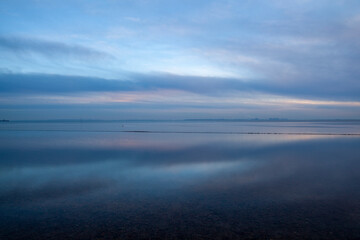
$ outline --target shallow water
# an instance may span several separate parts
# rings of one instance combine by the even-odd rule
[[[360,135],[332,135],[337,134],[358,134],[360,127],[355,123],[293,123],[213,123],[151,122],[143,123],[0,123],[0,239],[226,239],[360,239]],[[289,134],[233,134],[233,133],[293,133]]]

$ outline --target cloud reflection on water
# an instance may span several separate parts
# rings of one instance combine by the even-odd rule
[[[360,138],[352,136],[244,135],[215,134],[154,134],[43,132],[5,132],[0,137],[0,231],[14,239],[46,239],[49,235],[64,239],[71,235],[76,238],[89,238],[102,232],[126,239],[137,239],[144,235],[163,238],[170,235],[176,238],[190,238],[195,234],[222,239],[223,235],[236,239],[241,235],[262,238],[268,234],[274,237],[280,232],[283,239],[290,239],[296,231],[302,236],[325,236],[332,238],[331,232],[336,232],[336,239],[345,236],[356,236],[359,220],[357,216],[360,193],[358,189],[360,160]],[[308,223],[319,232],[308,231]]]
[[[360,180],[357,173],[352,169],[359,165],[358,161],[360,142],[358,138],[302,136],[298,137],[294,136],[268,136],[216,135],[216,141],[210,136],[196,136],[192,134],[174,135],[148,135],[145,139],[140,135],[136,136],[123,134],[101,134],[91,133],[80,135],[69,133],[56,134],[56,138],[46,138],[35,134],[40,140],[37,145],[29,139],[25,140],[19,136],[15,137],[23,144],[29,141],[24,148],[17,146],[14,140],[4,145],[0,148],[2,170],[1,181],[8,183],[1,186],[1,199],[11,201],[14,196],[18,199],[32,199],[42,195],[52,198],[57,198],[69,194],[85,194],[89,191],[100,191],[109,187],[116,193],[120,189],[136,189],[142,186],[160,191],[171,188],[189,192],[194,188],[200,191],[215,191],[219,189],[236,192],[248,188],[256,189],[257,195],[263,194],[276,198],[283,197],[310,197],[335,195],[338,191],[344,193],[348,188],[351,193],[354,180]],[[83,143],[83,139],[92,139],[87,148]],[[62,188],[62,194],[55,193]],[[96,146],[97,138],[100,144]],[[178,146],[174,147],[175,142]]]

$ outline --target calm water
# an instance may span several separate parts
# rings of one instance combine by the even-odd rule
[[[340,134],[360,134],[360,124],[335,122],[310,123],[192,123],[171,122],[164,123],[0,123],[0,239],[316,239],[360,239],[360,135],[339,135]],[[309,133],[305,134],[238,134],[247,132],[258,133]],[[127,132],[123,131],[150,131],[146,132]]]

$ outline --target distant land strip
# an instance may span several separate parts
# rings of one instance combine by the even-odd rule
[[[277,118],[273,118],[261,119],[256,118],[252,119],[180,119],[176,120],[166,119],[161,120],[157,119],[151,119],[141,120],[133,119],[113,120],[91,119],[58,119],[36,120],[12,120],[4,119],[0,120],[0,123],[127,123],[160,122],[158,123],[165,122],[352,122],[359,123],[360,119],[295,119]]]
[[[45,129],[41,130],[31,129],[0,129],[1,132],[7,132],[5,131],[16,132],[68,132],[103,133],[145,133],[152,134],[150,133],[163,134],[224,134],[247,135],[314,135],[335,136],[360,136],[360,133],[312,133],[306,132],[302,133],[300,132],[237,132],[215,131],[158,131],[136,130],[77,130]]]

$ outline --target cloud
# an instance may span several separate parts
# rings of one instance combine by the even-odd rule
[[[252,79],[253,80],[243,79],[213,77],[183,76],[163,73],[151,74],[141,74],[137,73],[129,74],[122,79],[112,80],[101,78],[73,76],[42,74],[16,74],[0,73],[0,93],[5,94],[21,94],[25,93],[32,94],[39,93],[44,94],[94,92],[130,92],[143,91],[166,90],[176,90],[217,97],[226,96],[230,93],[234,95],[244,93],[250,94],[255,93],[262,93],[282,96],[299,97],[305,97],[311,99],[342,100],[360,100],[360,83],[356,83],[349,85],[328,81],[327,83],[314,81],[310,86],[307,82],[299,82],[277,83],[270,80]]]
[[[0,36],[0,49],[18,54],[23,54],[34,53],[42,55],[48,57],[71,57],[87,59],[100,59],[113,58],[110,54],[90,48],[78,45],[72,45],[59,42],[43,40],[33,38],[11,37]]]

